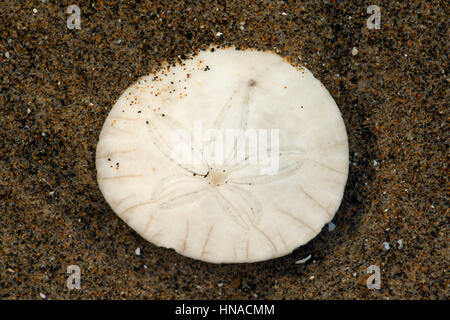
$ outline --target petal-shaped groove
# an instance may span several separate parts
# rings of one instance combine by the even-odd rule
[[[154,145],[167,159],[180,168],[192,174],[204,175],[208,169],[203,162],[197,164],[192,161],[181,161],[173,157],[172,153],[174,149],[174,145],[168,144],[172,137],[163,136],[160,132],[168,131],[175,134],[175,130],[183,130],[184,134],[191,132],[185,128],[180,124],[164,114],[163,120],[153,120],[152,122],[148,121],[148,127],[151,138],[150,140]],[[185,137],[181,135],[180,137],[185,145],[190,147],[192,157],[197,157],[202,154],[202,151],[197,148],[192,142],[193,140]],[[158,130],[157,126],[166,126],[170,128],[170,130]]]
[[[211,237],[211,234],[214,228],[214,225],[211,225],[208,232],[204,243],[202,247],[202,251],[201,252],[200,257],[203,257],[207,251],[206,252],[207,245]]]
[[[234,185],[224,185],[223,189],[230,191],[227,198],[231,199],[234,205],[239,208],[239,214],[245,215],[247,219],[251,220],[253,224],[258,224],[260,220],[262,213],[262,207],[260,203],[252,193],[240,186]]]
[[[152,212],[150,212],[149,215],[147,222],[144,228],[144,232],[142,233],[146,234],[148,231],[153,220],[153,216],[154,217]]]
[[[121,211],[119,215],[123,218],[127,218],[132,211],[134,209],[145,206],[149,205],[153,205],[157,202],[152,200],[151,200],[149,201],[145,201],[136,203],[131,206],[128,207],[122,211]]]
[[[221,189],[222,188],[214,188],[214,194],[215,194],[218,205],[222,208],[222,211],[228,215],[235,223],[247,230],[251,227],[248,221],[240,212],[233,203],[222,194]]]
[[[161,180],[157,187],[152,194],[152,199],[157,200],[161,200],[168,196],[172,194],[176,194],[180,190],[198,190],[203,189],[206,185],[205,181],[203,177],[191,174],[179,174],[177,175],[169,176]]]
[[[185,234],[184,237],[183,243],[181,248],[181,252],[184,253],[186,251],[188,238],[189,232],[189,220],[186,220]]]
[[[279,212],[289,217],[300,224],[308,229],[312,232],[314,233],[318,233],[321,231],[315,229],[311,226],[305,222],[300,218],[285,210],[279,209],[278,210]]]
[[[233,99],[236,94],[238,94],[240,88],[238,85],[238,87],[234,89],[232,93],[228,98],[221,108],[219,113],[214,122],[213,127],[215,129],[221,130],[226,129],[224,126],[226,116],[230,111],[231,108],[233,104]]]
[[[298,186],[302,193],[303,193],[313,202],[319,207],[331,218],[334,216],[329,212],[327,208],[325,207],[316,199],[310,194],[300,185]]]
[[[208,186],[192,191],[187,191],[184,189],[179,189],[175,192],[166,197],[159,203],[158,208],[161,209],[172,209],[179,208],[183,206],[193,205],[202,200],[207,196],[211,188]]]
[[[269,235],[266,233],[255,224],[252,221],[252,225],[255,229],[258,232],[264,237],[271,246],[273,248],[275,255],[278,251],[278,249],[277,247]]]
[[[305,161],[310,161],[322,167],[339,174],[344,175],[346,176],[347,174],[346,173],[331,167],[325,164],[313,159],[308,158],[304,158]]]
[[[253,87],[248,85],[247,82],[240,82],[222,107],[213,125],[213,129],[220,130],[232,129],[241,132],[245,131],[247,129],[250,110],[250,100]],[[225,150],[224,159],[224,163],[229,163],[236,157],[236,148]],[[216,137],[213,137],[205,149],[209,149],[217,143]],[[245,136],[241,134],[236,137],[236,144],[239,145],[245,137]],[[235,96],[242,96],[242,101],[234,101]],[[245,92],[241,95],[239,94]]]
[[[244,165],[236,166],[229,171],[236,173],[228,180],[230,184],[243,184],[247,185],[262,184],[266,184],[278,181],[293,176],[298,172],[305,160],[303,156],[304,152],[300,149],[282,149],[279,154],[279,160],[280,168],[273,174],[261,174],[261,169],[259,165],[254,168],[259,170],[250,175],[248,175],[244,172],[239,175],[235,174],[244,169],[248,172],[248,165]]]

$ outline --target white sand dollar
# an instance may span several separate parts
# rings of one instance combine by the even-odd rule
[[[215,263],[254,262],[286,255],[315,237],[333,217],[341,202],[348,173],[348,143],[344,123],[337,105],[322,84],[306,68],[296,68],[276,54],[251,50],[242,51],[229,48],[203,51],[179,64],[166,65],[158,73],[142,78],[123,93],[112,109],[105,122],[98,142],[96,160],[98,182],[102,193],[114,212],[143,237],[154,244],[173,249],[186,256]]]

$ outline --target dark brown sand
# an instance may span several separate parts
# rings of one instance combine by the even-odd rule
[[[87,5],[82,1],[4,1],[0,3],[0,106],[1,110],[0,247],[0,299],[28,298],[39,299],[83,298],[170,299],[186,298],[335,299],[449,299],[449,276],[447,173],[448,153],[448,23],[449,6],[447,1],[375,1],[358,4],[354,1],[308,1],[296,5],[288,1],[191,1],[155,1],[144,6],[110,0]],[[212,265],[190,259],[146,242],[116,216],[104,201],[96,182],[95,149],[101,127],[111,107],[122,91],[141,76],[153,72],[160,61],[173,58],[213,44],[271,50],[308,67],[328,89],[340,107],[348,131],[350,147],[350,174],[343,202],[334,220],[337,228],[331,232],[325,227],[317,238],[282,259],[246,265]],[[81,30],[70,30],[66,27],[67,7],[74,2],[81,7]],[[67,266],[77,264],[83,273],[80,291],[66,288]],[[366,7],[374,3],[381,7],[381,30],[368,30]],[[381,271],[381,290],[369,290],[366,285],[367,267],[377,264]],[[313,257],[302,265],[294,262],[309,255]],[[355,55],[350,54],[354,46],[359,52]]]

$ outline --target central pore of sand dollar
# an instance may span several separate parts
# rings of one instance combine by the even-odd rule
[[[207,177],[208,183],[213,186],[217,186],[225,183],[226,179],[225,175],[224,173],[217,170],[210,170],[212,171],[208,172]]]

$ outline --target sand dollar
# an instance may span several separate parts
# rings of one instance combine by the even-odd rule
[[[115,213],[144,238],[156,245],[174,249],[182,255],[214,263],[255,262],[285,255],[314,238],[333,217],[341,202],[348,173],[348,143],[344,123],[336,103],[322,84],[305,68],[296,68],[276,54],[254,50],[237,50],[230,48],[202,51],[180,63],[164,65],[158,72],[140,79],[122,94],[111,110],[101,131],[96,154],[97,177],[101,192]]]

